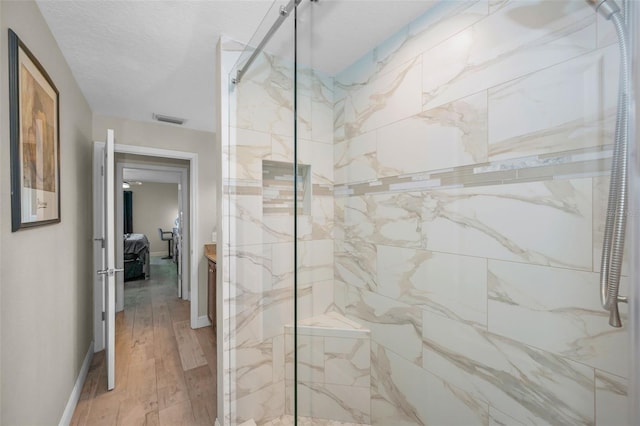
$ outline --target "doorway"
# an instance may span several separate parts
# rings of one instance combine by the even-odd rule
[[[152,260],[175,265],[176,296],[184,300],[190,300],[190,277],[189,252],[183,248],[189,247],[191,231],[189,216],[188,177],[188,163],[182,161],[172,166],[159,163],[149,163],[147,156],[133,159],[116,154],[116,188],[123,188],[117,191],[116,202],[116,236],[123,241],[116,243],[116,257],[119,268],[125,269],[125,274],[119,274],[116,287],[116,312],[124,310],[124,282],[127,276],[129,251],[137,245],[137,238],[142,235],[148,246],[147,266]],[[125,183],[132,195],[133,204],[138,206],[132,210],[135,236],[131,237],[124,228],[124,189]],[[150,161],[159,161],[152,157]]]
[[[198,314],[198,260],[192,256],[198,243],[197,199],[198,189],[198,154],[190,152],[168,150],[137,146],[115,144],[115,152],[117,156],[125,155],[128,162],[144,163],[148,167],[154,168],[153,162],[174,163],[170,167],[187,168],[188,172],[183,174],[181,170],[181,183],[183,197],[187,206],[183,213],[184,229],[189,231],[184,233],[186,237],[182,243],[186,257],[183,261],[184,270],[182,271],[183,285],[187,287],[186,297],[190,300],[189,319],[191,328],[204,327],[211,324],[205,314],[202,318]],[[101,315],[104,309],[103,291],[101,282],[97,279],[94,284],[94,343],[96,352],[105,348],[105,335],[104,322]],[[117,253],[116,259],[122,259],[122,229],[123,231],[122,216],[120,213],[116,230],[116,235],[120,235],[115,248],[121,252]],[[122,188],[122,173],[116,173],[115,188]],[[94,190],[94,196],[100,196],[102,190],[96,186]],[[94,157],[94,162],[100,162],[99,157]],[[122,307],[124,303],[123,299],[118,305]],[[121,189],[115,193],[122,195]],[[122,290],[124,282],[122,279],[122,286],[118,285]],[[186,181],[182,180],[186,175]]]

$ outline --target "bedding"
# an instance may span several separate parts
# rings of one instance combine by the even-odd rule
[[[124,280],[127,281],[149,278],[149,242],[145,234],[124,234]]]

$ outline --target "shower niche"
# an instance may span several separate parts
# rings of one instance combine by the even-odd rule
[[[311,165],[297,164],[297,170],[298,178],[294,181],[294,163],[266,160],[262,160],[262,167],[263,211],[264,215],[292,215],[296,207],[298,215],[309,215],[311,210]],[[294,192],[294,184],[297,185]]]

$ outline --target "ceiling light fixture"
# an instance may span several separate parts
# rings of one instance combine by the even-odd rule
[[[125,182],[122,183],[122,188],[124,189],[128,189],[130,188],[130,184],[129,183],[125,181]]]
[[[154,120],[167,123],[179,125],[183,125],[186,121],[186,119],[175,117],[159,114],[153,113],[152,116]]]

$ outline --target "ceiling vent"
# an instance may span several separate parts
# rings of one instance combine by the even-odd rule
[[[183,125],[186,121],[186,119],[180,118],[164,115],[153,113],[152,115],[153,119],[162,122],[179,125]]]

